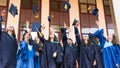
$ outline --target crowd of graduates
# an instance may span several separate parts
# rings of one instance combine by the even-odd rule
[[[40,24],[41,23],[36,23],[32,24],[32,28],[29,28],[29,30],[25,30],[22,37],[23,37],[21,42],[20,40],[20,42],[16,40],[16,35],[13,27],[12,26],[8,27],[6,31],[2,31],[2,25],[3,18],[5,15],[5,11],[4,9],[1,13],[0,20],[0,68],[119,68],[120,64],[120,48],[119,44],[117,44],[116,38],[114,34],[108,35],[108,38],[105,38],[104,35],[104,30],[102,29],[97,30],[94,34],[90,33],[89,32],[88,37],[83,38],[81,37],[78,29],[79,25],[79,21],[77,19],[73,24],[74,30],[74,34],[76,41],[76,43],[74,44],[72,39],[67,37],[67,31],[66,33],[67,27],[65,23],[64,22],[64,27],[62,28],[61,29],[62,38],[60,42],[58,40],[54,32],[54,29],[50,29],[50,32],[48,40],[44,38],[44,33],[43,35],[41,31],[44,30],[45,27]],[[30,30],[38,32],[37,33],[37,37],[34,39],[32,38]],[[99,21],[95,21],[96,25],[99,26]],[[68,32],[70,32],[69,30]]]

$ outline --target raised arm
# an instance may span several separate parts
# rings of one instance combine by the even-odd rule
[[[74,31],[77,44],[80,45],[81,45],[81,41],[79,32],[77,27],[74,27]]]
[[[67,40],[67,32],[66,34],[67,27],[65,22],[64,24],[64,28],[61,28],[62,38],[62,42],[64,46],[64,48],[68,45]]]
[[[4,17],[6,13],[6,11],[4,9],[1,13],[0,18],[0,35],[1,37],[2,29],[2,24],[3,18],[1,17]]]
[[[94,37],[95,35],[99,40],[100,44],[100,48],[101,46],[103,48],[106,41],[106,38],[104,36],[104,30],[102,29],[98,30],[94,33]],[[99,22],[97,21],[96,22],[96,23],[99,27]]]

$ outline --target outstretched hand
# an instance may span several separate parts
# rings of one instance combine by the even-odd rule
[[[78,21],[75,26],[76,27],[78,28],[80,24],[80,22]]]
[[[1,15],[3,18],[6,14],[6,10],[2,10]]]
[[[116,64],[116,68],[119,68],[119,64]]]
[[[45,25],[43,23],[42,28],[43,29],[45,29]]]
[[[64,28],[67,28],[66,22],[64,22]]]
[[[99,25],[99,21],[97,19],[95,22],[98,27]]]

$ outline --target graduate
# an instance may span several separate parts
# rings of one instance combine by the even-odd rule
[[[72,39],[68,38],[67,39],[66,30],[66,24],[64,22],[64,28],[61,28],[62,35],[62,39],[64,48],[64,66],[63,64],[64,67],[62,68],[76,68],[77,64],[76,52],[74,47],[72,46],[74,46],[73,43]]]
[[[10,36],[16,38],[15,31],[13,26],[9,26],[6,31]]]
[[[89,38],[91,43],[95,50],[95,55],[96,63],[95,61],[96,65],[93,67],[96,68],[104,68],[102,58],[102,49],[100,47],[98,38],[93,35],[94,34],[89,33],[88,36],[89,34]]]
[[[0,20],[0,60],[1,58],[0,63],[0,68],[15,68],[16,66],[16,60],[17,62],[16,58],[17,48],[18,47],[17,42],[15,38],[10,36],[7,32],[2,31],[2,24],[3,18],[6,14],[6,12],[4,9],[1,13]]]
[[[99,30],[94,33],[94,37],[95,36],[99,39],[100,43],[100,47],[104,50],[102,50],[103,60],[104,68],[119,68],[120,64],[120,46],[117,44],[115,35],[114,34],[110,34],[108,37],[108,38],[107,40],[104,36],[104,30],[102,29]],[[96,21],[96,23],[99,27],[99,21]]]
[[[34,41],[35,44],[37,44],[32,47],[35,49],[36,53],[37,54],[39,55],[35,57],[35,65],[36,67],[34,68],[41,68],[41,58],[42,54],[43,44],[41,44],[39,38],[37,36]]]
[[[77,21],[77,20],[73,22],[74,30],[75,31],[74,34],[75,32],[76,41],[78,45],[78,56],[79,68],[103,68],[103,66],[101,60],[100,53],[96,50],[98,50],[96,46],[97,46],[98,43],[96,42],[93,44],[91,40],[94,40],[89,38],[93,38],[89,36],[88,37],[86,36],[83,40],[83,42],[80,38],[79,31],[78,32],[79,21]],[[96,40],[95,38],[94,42]]]
[[[30,35],[26,30],[24,34],[23,33],[23,37],[22,41],[20,41],[18,50],[17,59],[17,64],[16,68],[35,68],[37,67],[33,64],[35,63],[34,58],[40,54],[36,53],[34,49],[33,50],[33,45],[31,45],[30,40]]]
[[[41,68],[59,68],[61,64],[62,60],[62,57],[61,52],[62,54],[60,47],[59,46],[59,42],[58,44],[57,38],[54,33],[54,32],[50,30],[51,31],[49,37],[47,41],[45,38],[44,38],[42,33],[41,32],[41,28],[45,28],[42,26],[41,27],[37,27],[38,30],[39,28],[39,32],[37,29],[39,39],[40,39],[43,44],[43,48],[42,52],[43,52],[41,59],[42,64],[41,62]],[[37,26],[33,24],[33,27]]]

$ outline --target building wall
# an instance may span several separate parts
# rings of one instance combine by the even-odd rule
[[[15,27],[15,31],[17,35],[17,39],[19,37],[18,34],[19,33],[18,29],[20,29],[17,27],[21,26],[19,24],[20,10],[20,8],[21,0],[11,0],[9,1],[9,5],[10,7],[11,3],[15,4],[18,8],[18,15],[14,17],[8,12],[7,23],[7,27],[12,25],[13,26]],[[69,35],[69,37],[73,39],[75,42],[74,31],[72,24],[74,19],[80,20],[79,15],[80,15],[79,12],[78,0],[69,0],[70,3],[72,7],[71,8],[69,12],[70,20],[70,26],[72,29],[70,30],[72,30]],[[45,29],[43,32],[43,35],[44,33],[46,39],[48,38],[49,32],[49,23],[47,19],[47,18],[49,15],[49,5],[50,1],[48,0],[42,0],[41,15],[41,23],[44,24],[46,28]],[[105,19],[103,4],[103,2],[102,2],[103,0],[96,0],[97,2],[97,7],[99,10],[99,15],[98,19],[100,23],[100,24],[99,28],[103,28],[105,31],[105,36],[107,36],[106,24]],[[119,38],[120,40],[119,26],[118,22],[120,22],[118,19],[118,14],[116,13],[120,13],[116,11],[118,11],[116,6],[118,5],[116,0],[116,2],[112,2],[115,0],[111,0],[112,3],[114,3],[110,5],[113,5],[114,9],[111,9],[115,12],[113,12],[114,16],[113,15],[114,21],[115,23],[116,21],[116,25],[113,26],[117,27],[115,29],[116,32],[117,30],[116,34]],[[79,31],[81,32],[80,29]]]

